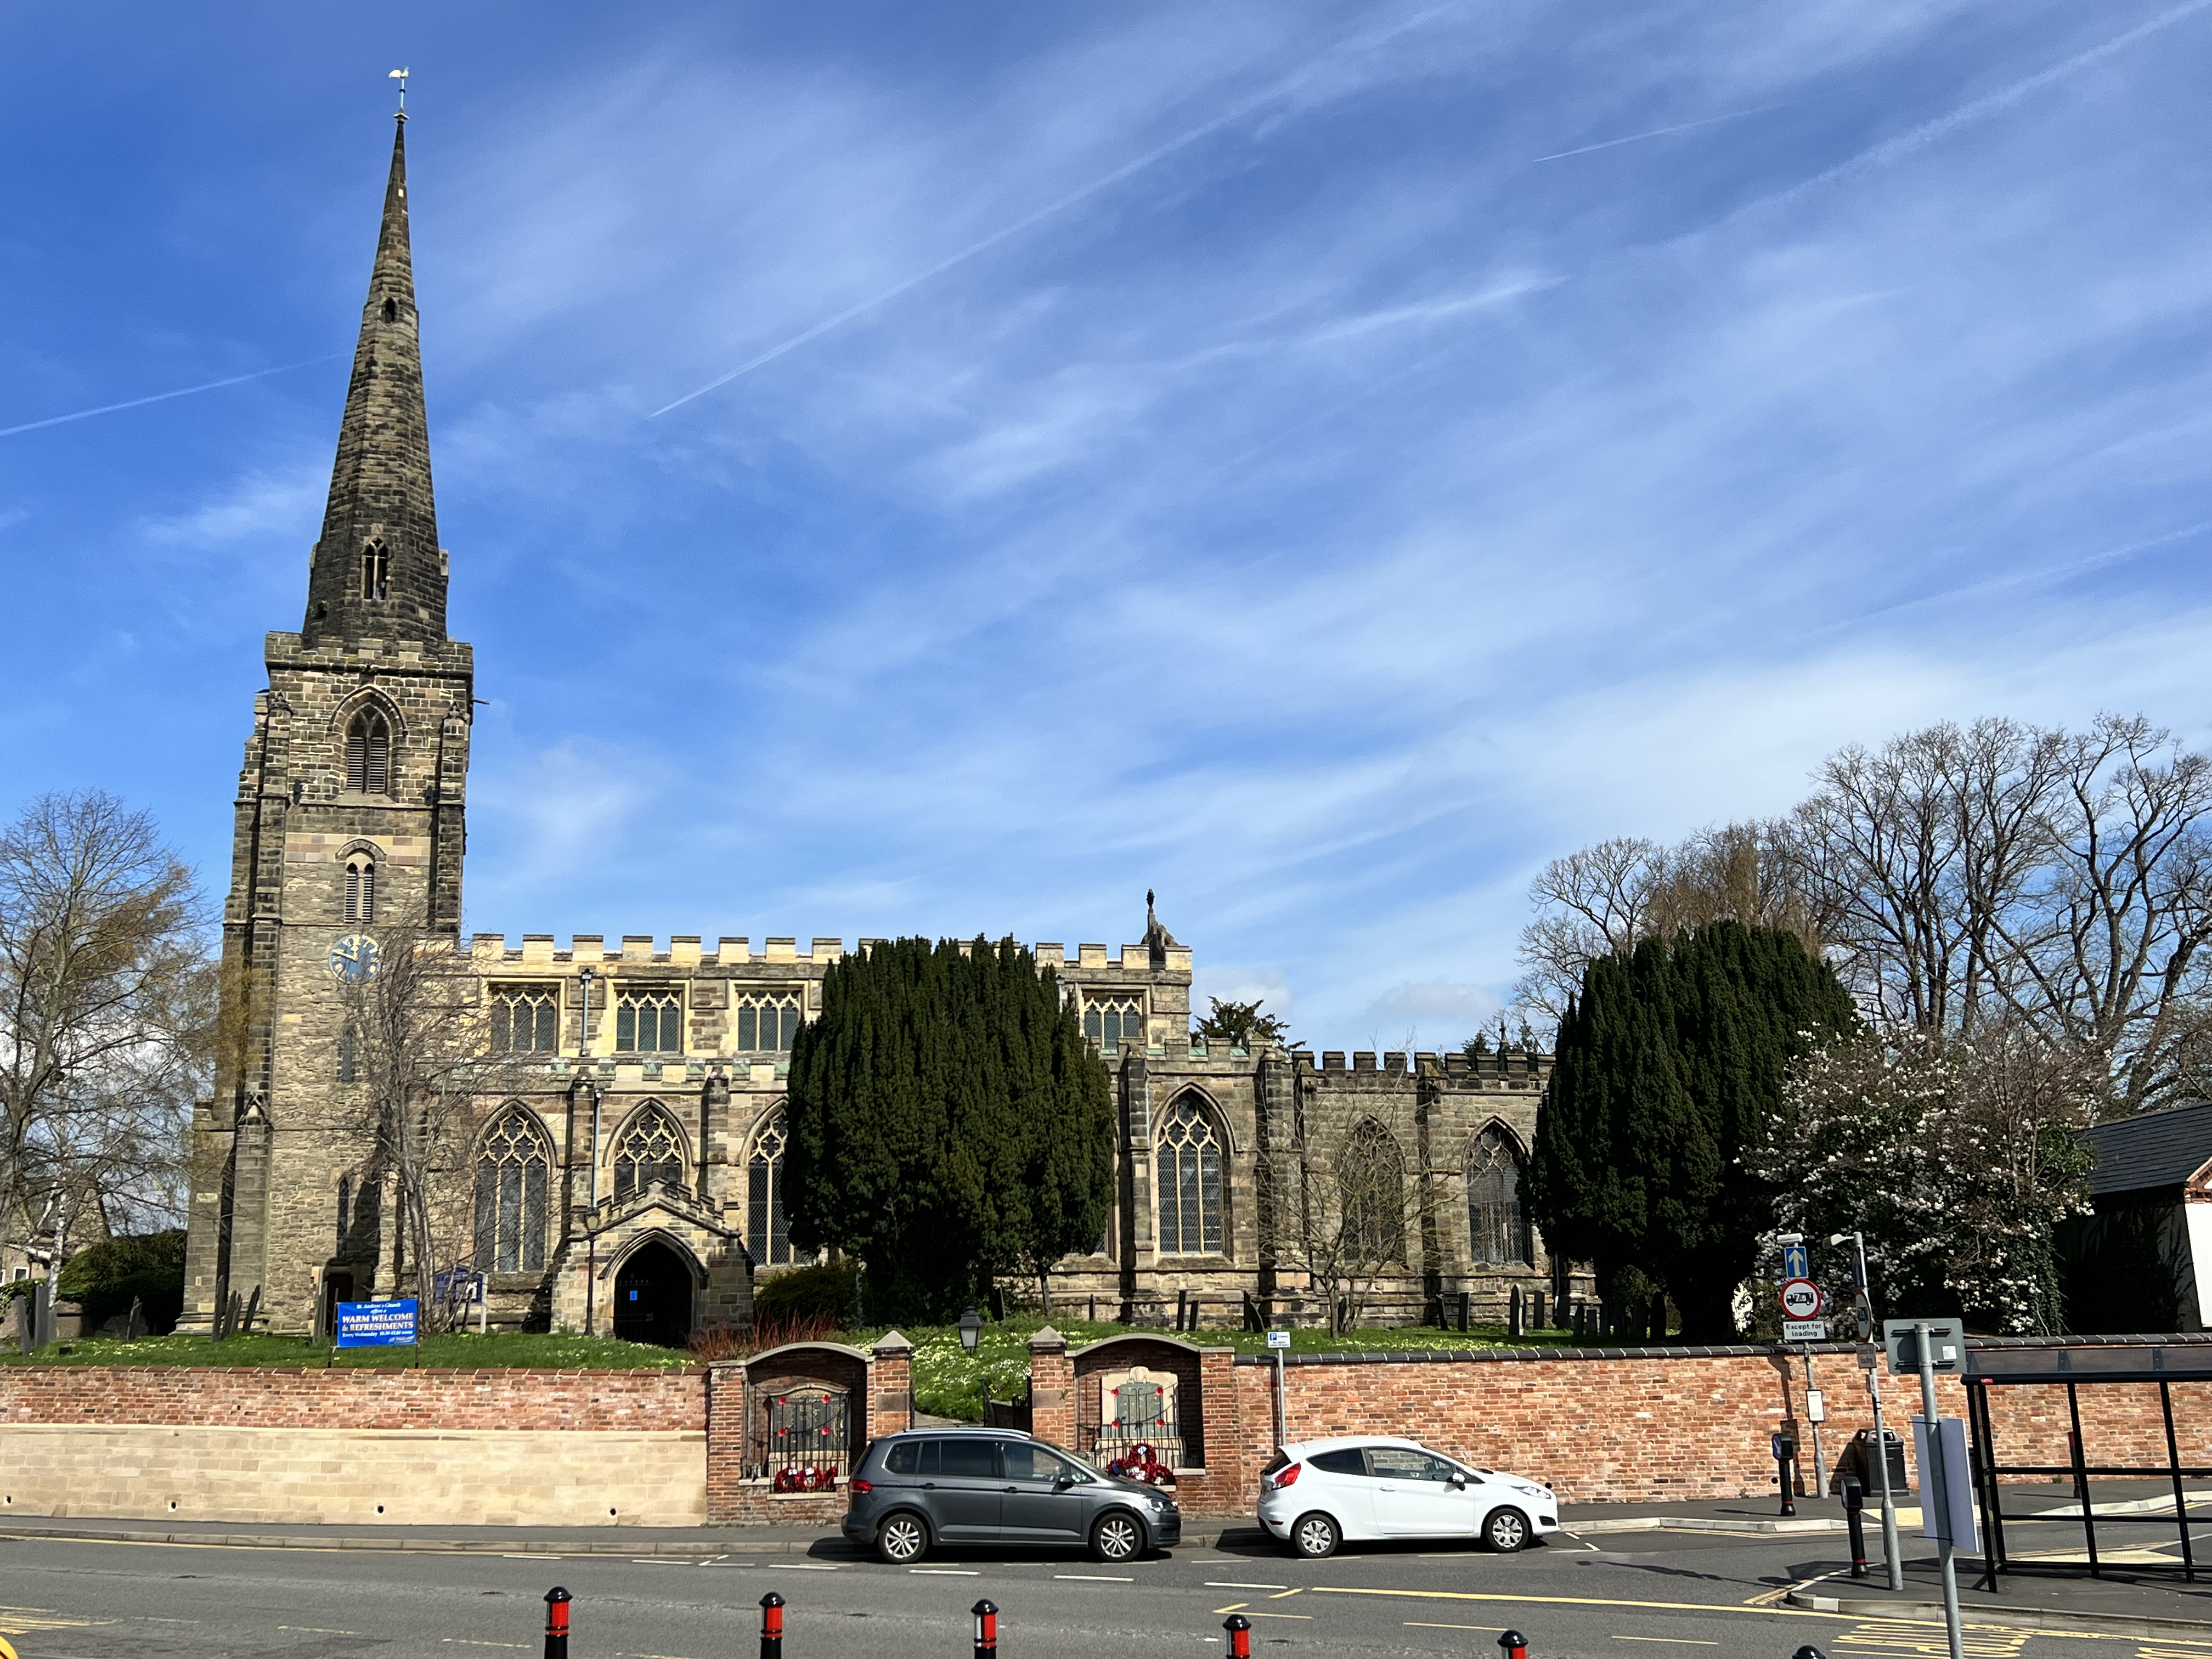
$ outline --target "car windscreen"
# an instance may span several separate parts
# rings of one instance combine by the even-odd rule
[[[995,1479],[999,1472],[997,1443],[984,1439],[950,1438],[934,1443],[939,1452],[939,1473],[947,1477]]]

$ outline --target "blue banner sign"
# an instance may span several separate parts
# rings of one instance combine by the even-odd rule
[[[417,1300],[408,1299],[361,1303],[342,1302],[337,1304],[336,1346],[340,1348],[410,1345],[417,1342]]]

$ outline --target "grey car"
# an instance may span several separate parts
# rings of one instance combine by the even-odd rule
[[[1087,1546],[1097,1560],[1118,1563],[1180,1541],[1181,1516],[1175,1500],[1156,1487],[1103,1474],[1056,1447],[1025,1433],[1000,1430],[920,1430],[885,1436],[871,1443],[850,1480],[848,1510],[842,1527],[848,1540],[893,1565],[914,1564],[939,1545],[1041,1547]]]

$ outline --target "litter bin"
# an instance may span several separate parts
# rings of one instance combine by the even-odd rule
[[[1871,1430],[1858,1430],[1837,1462],[1835,1491],[1840,1491],[1842,1480],[1846,1474],[1860,1480],[1869,1498],[1873,1498],[1878,1491],[1878,1482],[1873,1465],[1873,1448]],[[1890,1492],[1893,1497],[1901,1498],[1910,1493],[1903,1441],[1897,1433],[1886,1428],[1882,1434],[1887,1445]]]

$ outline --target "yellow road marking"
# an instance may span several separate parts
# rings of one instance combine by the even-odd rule
[[[1749,1613],[1778,1616],[1849,1620],[1855,1623],[1863,1622],[1860,1616],[1780,1607],[1752,1607],[1734,1604],[1690,1603],[1610,1598],[1553,1596],[1486,1593],[1368,1589],[1333,1586],[1314,1586],[1313,1594],[1342,1594],[1454,1601],[1533,1604],[1601,1606],[1709,1613]]]
[[[1214,1609],[1217,1613],[1226,1613],[1242,1611],[1249,1607],[1249,1602],[1241,1602]]]
[[[473,1640],[466,1638],[445,1638],[441,1640],[447,1644],[467,1645],[505,1649],[516,1649],[526,1650],[528,1644]]]
[[[1283,1613],[1273,1613],[1263,1612],[1253,1612],[1247,1616],[1253,1618],[1285,1620],[1296,1620],[1306,1621],[1312,1621],[1315,1616]]]
[[[94,1623],[112,1623],[59,1616],[51,1610],[0,1605],[0,1637],[21,1636],[35,1631],[91,1627]]]
[[[1284,1599],[1302,1593],[1303,1587],[1285,1589],[1276,1595],[1271,1595],[1266,1599]]]

